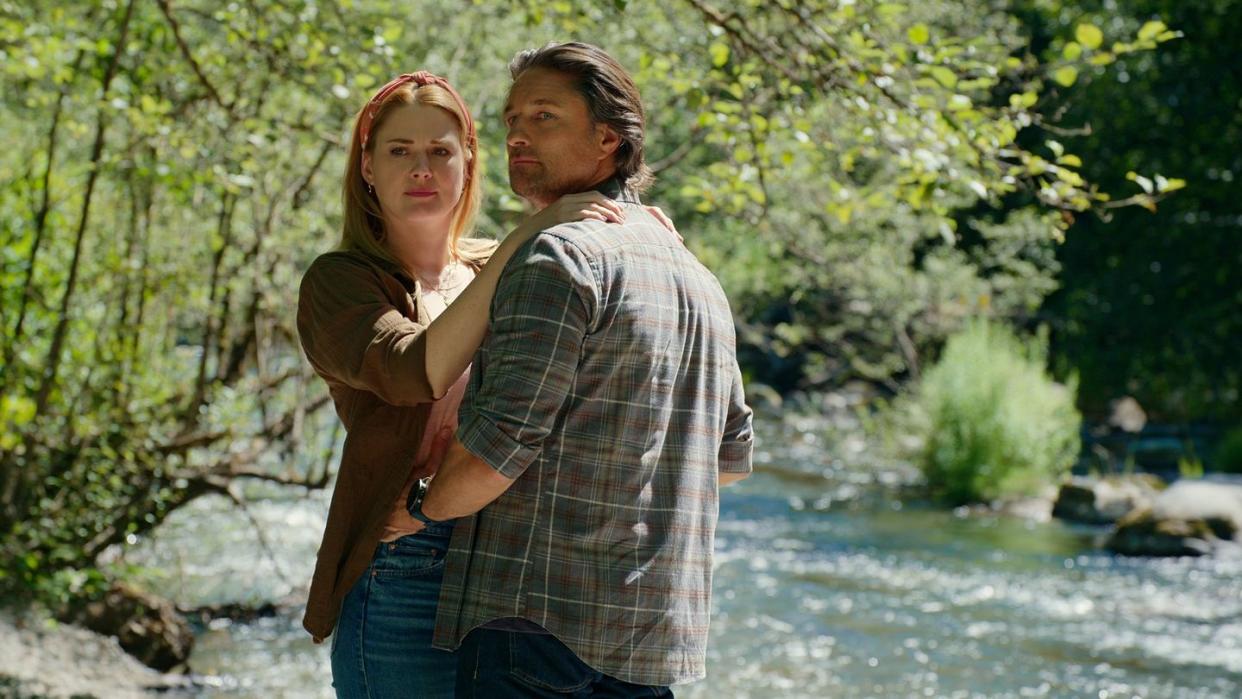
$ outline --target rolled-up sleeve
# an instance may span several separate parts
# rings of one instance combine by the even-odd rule
[[[753,411],[745,402],[743,383],[740,367],[734,362],[726,422],[718,457],[719,471],[726,473],[749,473],[753,471],[752,460],[754,442],[753,435]]]
[[[584,339],[598,305],[598,285],[589,261],[570,241],[545,232],[523,247],[508,264],[494,296],[489,334],[480,353],[486,357],[484,370],[474,374],[459,414],[460,422],[457,438],[465,448],[507,478],[516,479],[535,461],[566,403],[575,381]]]
[[[390,405],[407,406],[432,401],[433,395],[426,369],[426,347],[425,326],[409,318],[400,311],[386,292],[380,271],[366,264],[338,254],[328,254],[317,259],[303,277],[298,300],[297,325],[302,346],[313,368],[330,381],[334,380],[354,388],[369,391]]]

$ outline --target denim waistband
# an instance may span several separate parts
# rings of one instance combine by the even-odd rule
[[[430,536],[450,536],[455,526],[455,520],[448,520],[428,525],[422,530],[418,534]]]
[[[397,540],[412,538],[445,538],[450,537],[454,528],[455,520],[448,520],[427,525],[417,533],[404,535]]]

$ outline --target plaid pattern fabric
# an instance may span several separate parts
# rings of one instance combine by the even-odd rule
[[[718,282],[674,237],[638,206],[627,206],[625,225],[584,222],[558,226],[535,237],[508,264],[492,303],[489,334],[476,356],[456,435],[466,448],[516,483],[478,515],[458,521],[447,562],[437,621],[436,646],[454,650],[470,630],[497,618],[520,617],[546,628],[595,669],[625,681],[644,685],[666,685],[703,678],[710,605],[714,530],[718,513],[718,473],[751,471],[751,412],[744,402],[731,311]]]

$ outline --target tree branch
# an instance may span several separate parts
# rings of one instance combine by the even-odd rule
[[[169,0],[156,0],[170,27],[174,38],[183,56],[200,82],[212,97],[213,101],[227,113],[235,122],[237,118],[232,106],[224,101],[219,92],[205,74],[199,64],[192,55],[189,47],[182,36],[180,26],[172,13]]]

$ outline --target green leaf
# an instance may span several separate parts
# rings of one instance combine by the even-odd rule
[[[1075,31],[1075,35],[1078,42],[1088,49],[1096,49],[1103,43],[1103,34],[1099,28],[1092,24],[1084,23],[1077,26]]]
[[[907,35],[912,44],[919,45],[924,45],[930,40],[930,33],[928,27],[922,23],[918,23],[908,29]]]
[[[724,66],[728,61],[730,53],[729,47],[722,42],[714,42],[709,48],[713,65],[718,68]]]
[[[955,73],[948,68],[941,66],[935,66],[930,69],[931,76],[944,87],[951,89],[955,87],[957,83],[957,77]]]
[[[1079,168],[1082,166],[1082,161],[1078,156],[1071,154],[1067,154],[1058,158],[1057,163],[1064,166]]]
[[[1163,21],[1155,20],[1146,22],[1139,30],[1137,35],[1139,40],[1153,40],[1159,35],[1167,30],[1167,26]]]
[[[1083,50],[1082,45],[1076,42],[1068,42],[1063,49],[1063,55],[1066,60],[1074,61],[1081,57]]]
[[[1066,66],[1054,71],[1053,78],[1056,82],[1065,87],[1070,87],[1076,82],[1078,75],[1078,70],[1071,66]]]

